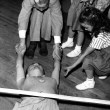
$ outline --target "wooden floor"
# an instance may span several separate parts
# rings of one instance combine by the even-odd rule
[[[0,0],[0,87],[11,88],[16,88],[16,82],[15,84],[16,75],[15,71],[16,55],[14,48],[15,44],[20,41],[19,40],[17,28],[18,28],[17,23],[18,15],[21,8],[21,4],[22,0]],[[64,78],[65,70],[64,72],[64,67],[73,63],[74,61],[75,63],[76,58],[69,58],[65,57],[65,54],[72,50],[72,48],[69,49],[65,49],[63,52],[62,66],[61,70],[60,79],[61,79],[59,88],[60,92],[60,94],[78,97],[82,97],[99,99],[104,100],[110,100],[110,78],[108,77],[107,79],[103,80],[99,80],[97,76],[95,77],[96,83],[95,87],[96,88],[83,91],[79,91],[75,89],[75,85],[80,83],[80,82],[84,81],[86,77],[84,73],[81,71],[80,66],[77,70],[73,71],[71,75],[70,75],[66,78]],[[46,73],[47,76],[51,76],[50,75],[52,71],[53,67],[52,50],[53,42],[52,40],[48,45],[49,54],[47,57],[43,57],[39,55],[38,49],[36,49],[35,58],[32,60],[25,58],[25,68],[29,65],[34,62],[38,62],[42,64]],[[71,102],[63,101],[59,101],[60,109],[61,110],[108,110],[110,109],[110,106],[90,104],[88,103]],[[0,99],[0,110],[11,110],[14,105],[14,102],[19,99],[15,97],[11,97],[5,96],[6,97],[1,96]],[[63,42],[66,40],[67,36],[67,28],[65,27],[63,31]],[[68,6],[68,7],[65,8],[68,9],[69,5],[68,0],[65,0],[63,3],[63,8],[64,10],[64,6]],[[86,45],[84,45],[83,49],[85,49],[89,42],[89,41],[87,38],[85,42]],[[64,11],[63,15],[64,15],[65,20],[64,21],[64,25],[65,23],[67,13]]]

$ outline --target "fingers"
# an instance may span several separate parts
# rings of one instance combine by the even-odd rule
[[[61,51],[60,47],[56,48],[54,48],[53,54],[53,58],[58,59],[56,60],[61,60],[62,50]]]
[[[26,49],[26,47],[24,46],[19,45],[21,44],[16,44],[15,49],[18,55],[19,54],[24,54],[24,53]]]
[[[67,77],[68,73],[67,68],[66,68],[63,70],[67,73],[64,74],[64,77]]]
[[[19,44],[16,44],[15,47],[16,52],[18,53]]]
[[[64,77],[69,77],[67,76],[71,73],[72,69],[71,67],[67,67],[64,69],[66,73],[65,72]]]

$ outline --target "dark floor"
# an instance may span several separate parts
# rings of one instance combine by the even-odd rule
[[[15,78],[16,78],[15,68],[16,58],[16,54],[14,48],[15,44],[18,42],[19,42],[17,30],[17,20],[21,5],[22,0],[15,0],[17,1],[11,0],[0,0],[0,87],[11,88],[16,88]],[[60,94],[73,96],[80,97],[93,98],[105,100],[110,100],[110,78],[108,77],[107,79],[103,80],[99,80],[97,76],[95,77],[96,83],[96,85],[94,89],[91,89],[83,91],[79,91],[75,89],[75,85],[80,83],[80,82],[84,81],[86,77],[84,73],[81,71],[80,66],[77,70],[73,71],[71,75],[70,75],[66,78],[64,78],[64,67],[73,63],[76,59],[77,58],[66,58],[65,55],[67,53],[73,49],[74,48],[68,48],[70,49],[65,49],[63,52],[62,67],[60,77],[61,75],[60,88]],[[51,73],[53,68],[52,63],[53,65],[52,53],[53,41],[51,41],[48,45],[49,54],[47,57],[43,57],[39,55],[38,49],[37,49],[35,54],[35,58],[32,60],[25,58],[25,68],[29,65],[34,62],[38,62],[42,64],[46,72],[46,76],[50,76]],[[85,103],[74,102],[64,101],[59,101],[61,110],[108,110],[110,109],[110,106],[98,105],[91,104]],[[7,97],[9,96],[3,97],[1,95],[0,100],[0,110],[11,110],[13,106],[15,101],[19,99],[15,97]],[[62,35],[63,39],[62,38],[63,43],[66,39],[67,37],[67,27],[65,26],[66,24],[67,11],[68,9],[70,4],[69,0],[66,0],[62,2],[63,6],[62,7],[64,19],[64,27]],[[85,49],[89,42],[89,41],[87,38],[84,43],[83,51]]]

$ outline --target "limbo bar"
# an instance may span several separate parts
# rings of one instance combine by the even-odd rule
[[[56,94],[42,93],[34,92],[30,91],[18,90],[14,89],[0,88],[0,94],[3,93],[1,94],[6,94],[21,95],[30,96],[39,97],[50,98],[59,100],[70,101],[77,102],[90,103],[99,104],[106,105],[110,105],[110,101],[106,100],[94,99],[89,98],[77,97],[72,96],[60,95]]]

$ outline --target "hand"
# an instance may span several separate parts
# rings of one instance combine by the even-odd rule
[[[67,77],[69,73],[70,73],[73,68],[74,67],[70,66],[65,68],[66,74],[65,72],[64,76]]]
[[[15,49],[18,55],[24,55],[24,54],[26,50],[26,46],[25,45],[21,45],[20,43],[18,44],[16,44]]]
[[[53,50],[54,48],[53,53],[54,54],[52,54],[54,59],[57,60],[61,60],[62,50],[60,46],[58,45],[54,45]]]

